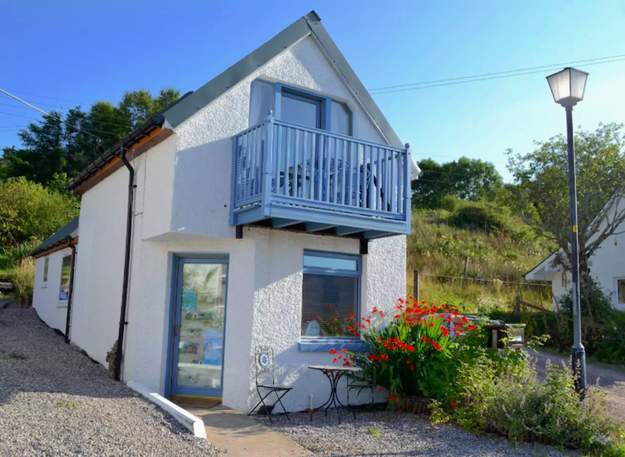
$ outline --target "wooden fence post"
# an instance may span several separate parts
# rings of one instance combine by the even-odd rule
[[[414,298],[418,303],[419,299],[419,271],[415,269],[414,271],[413,286],[413,294]]]
[[[521,317],[521,311],[520,298],[518,295],[516,298],[515,308],[515,312],[516,316]]]
[[[469,256],[465,256],[464,273],[464,277],[467,278],[468,274],[468,268]]]

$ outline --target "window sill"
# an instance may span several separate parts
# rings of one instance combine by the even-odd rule
[[[41,287],[42,289],[47,288],[47,284],[45,283],[41,285]]]
[[[355,339],[348,340],[342,339],[321,338],[319,339],[301,339],[298,344],[298,348],[299,352],[328,352],[332,349],[339,351],[343,349],[354,352],[364,352],[369,350],[369,347],[367,343],[361,340]]]
[[[63,304],[59,303],[58,305],[57,303],[57,308],[67,308],[68,306],[67,304]]]

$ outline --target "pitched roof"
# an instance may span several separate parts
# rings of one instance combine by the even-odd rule
[[[66,241],[67,237],[71,236],[77,230],[79,226],[79,215],[73,219],[67,224],[47,239],[33,250],[29,255],[34,256],[44,251],[59,245]]]
[[[306,37],[311,35],[334,68],[389,143],[397,147],[404,146],[375,102],[321,23],[321,19],[315,11],[311,12],[295,22],[258,48],[194,92],[188,93],[175,103],[153,116],[132,133],[106,152],[77,177],[69,187],[73,189],[88,179],[108,162],[120,154],[123,148],[128,149],[139,139],[155,128],[164,126],[171,127],[178,126],[225,92],[289,47]]]

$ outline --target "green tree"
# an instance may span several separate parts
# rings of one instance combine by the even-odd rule
[[[100,101],[93,104],[88,112],[83,111],[80,106],[70,110],[65,114],[52,111],[50,115],[20,131],[18,135],[22,146],[4,148],[0,166],[0,178],[17,177],[21,176],[41,184],[47,185],[63,174],[71,180],[98,156],[129,134],[149,117],[177,100],[180,94],[178,90],[167,88],[160,91],[157,96],[152,96],[149,91],[141,90],[126,92],[117,106],[107,101]],[[83,132],[91,132],[92,136]]]
[[[78,214],[78,201],[76,197],[51,191],[41,185],[20,177],[0,181],[0,246],[6,246],[10,247],[16,244],[36,240],[43,240],[51,235],[67,223]]]
[[[615,124],[600,125],[594,132],[579,130],[575,135],[578,205],[578,229],[581,278],[580,285],[584,288],[589,270],[588,260],[608,237],[623,232],[622,224],[625,220],[625,186],[625,139],[623,135],[623,125]],[[531,210],[526,212],[526,220],[541,235],[554,242],[564,253],[566,258],[559,262],[567,269],[571,265],[569,187],[567,141],[562,134],[543,142],[536,142],[536,150],[523,155],[508,150],[508,168],[516,182],[515,193],[522,205],[527,205]]]
[[[455,161],[439,164],[431,159],[422,160],[419,165],[423,172],[420,179],[412,183],[413,197],[413,203],[414,207],[433,209],[440,208],[445,205],[446,197],[452,196],[460,200],[472,201],[483,200],[494,200],[503,184],[502,178],[495,168],[493,164],[477,159],[463,157]]]

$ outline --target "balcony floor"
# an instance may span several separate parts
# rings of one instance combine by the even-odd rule
[[[409,234],[409,225],[404,220],[343,212],[339,210],[335,211],[317,207],[273,202],[266,209],[259,205],[253,205],[239,210],[233,214],[233,226],[246,225],[286,229],[296,231],[338,236],[359,239],[372,239],[405,234]]]

